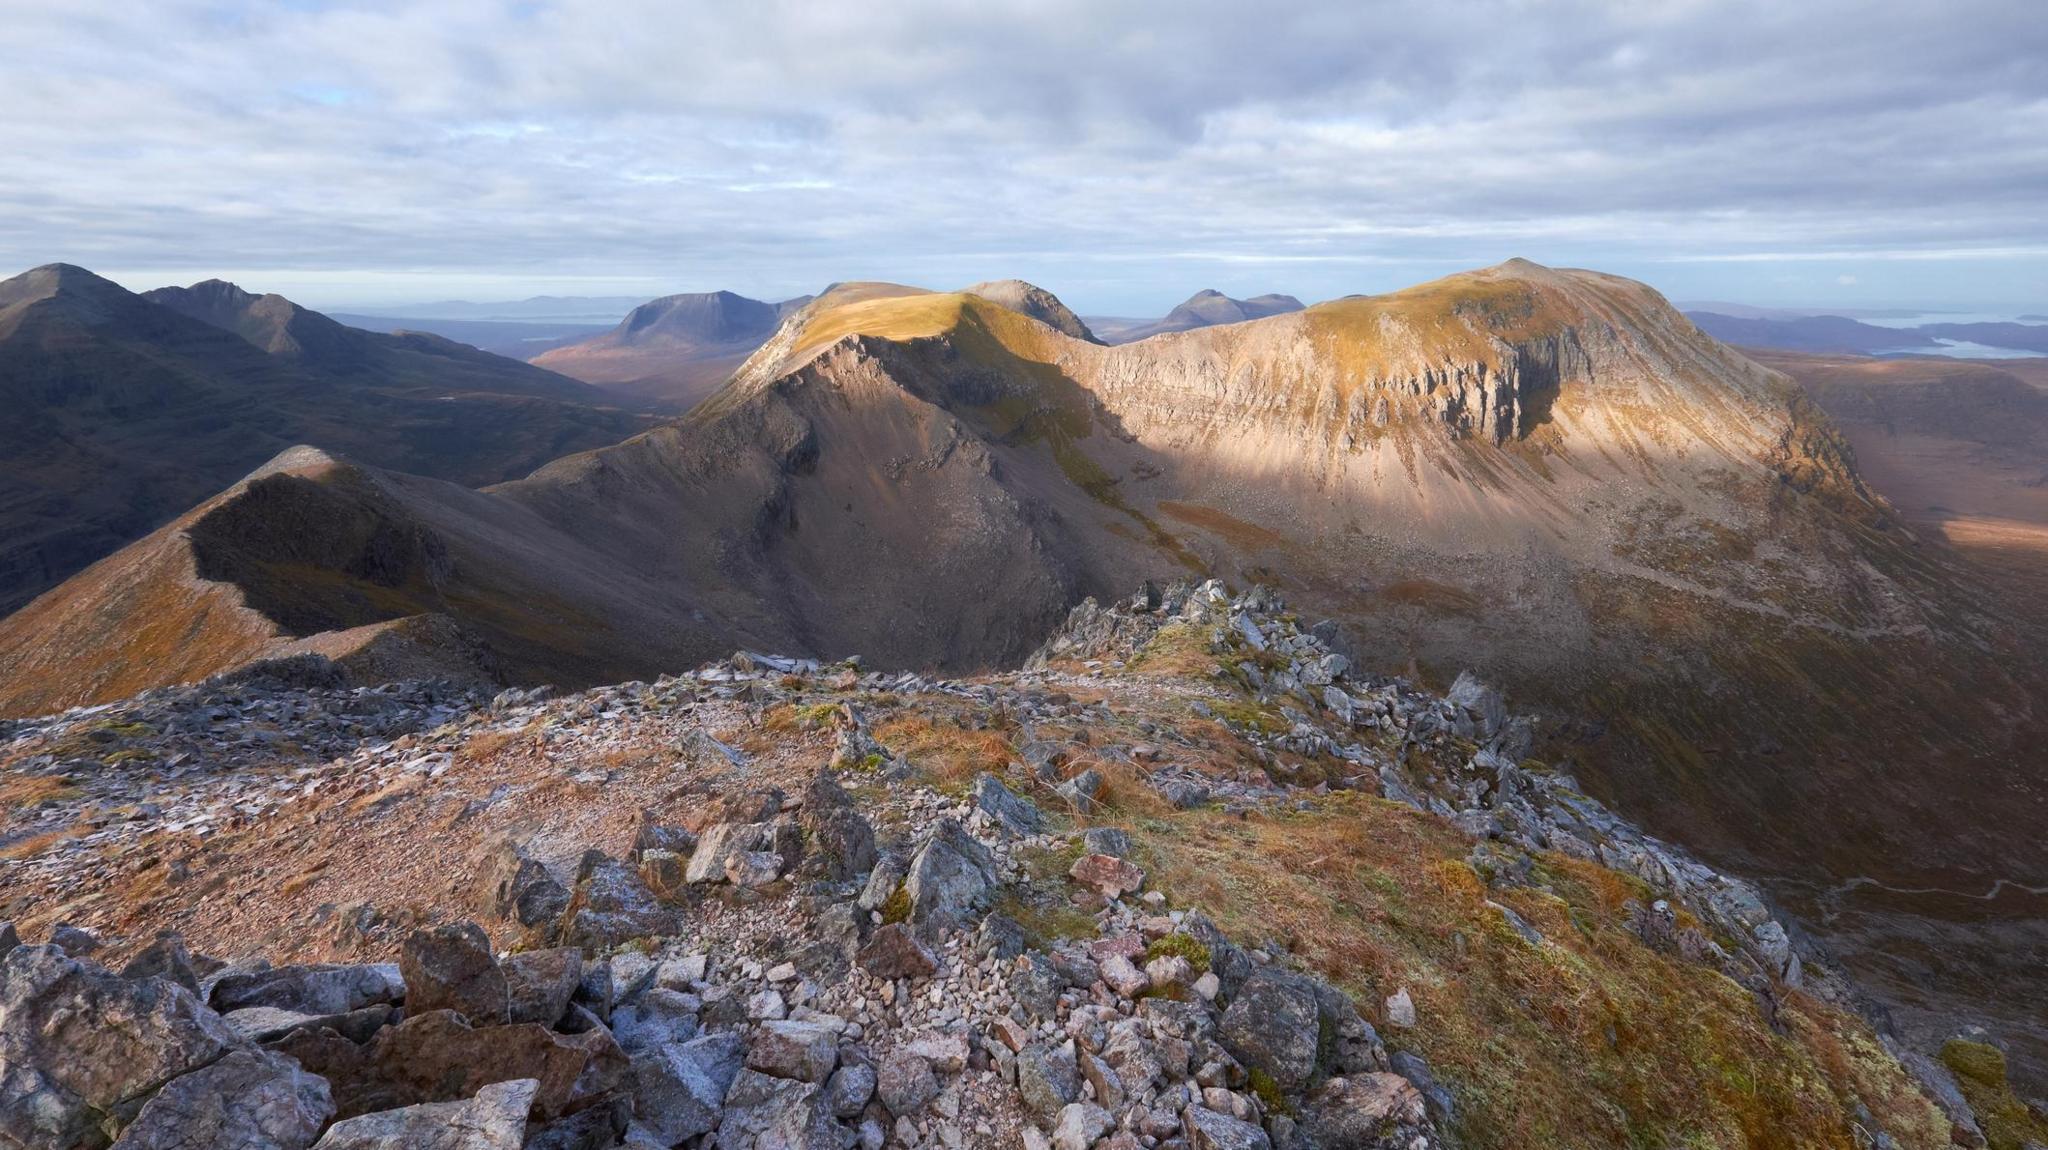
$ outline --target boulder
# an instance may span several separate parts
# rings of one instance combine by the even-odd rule
[[[365,1042],[376,1030],[389,1023],[396,1007],[380,1003],[342,1014],[324,1015],[307,1014],[270,1007],[248,1007],[229,1012],[222,1017],[238,1034],[252,1042],[268,1043],[300,1030],[315,1028],[330,1029],[354,1042]]]
[[[1090,767],[1072,778],[1056,785],[1054,789],[1078,814],[1090,814],[1097,808],[1096,797],[1100,792],[1103,781],[1101,773]]]
[[[680,1043],[672,1043],[644,1052],[633,1060],[634,1110],[636,1124],[652,1132],[663,1146],[672,1146],[717,1128],[729,1089],[742,1068],[743,1044],[737,1033],[723,1032]]]
[[[1022,836],[1037,833],[1043,825],[1042,814],[1035,805],[1015,794],[993,775],[985,772],[976,777],[972,798],[975,807],[987,815],[991,821],[1012,835]]]
[[[560,1020],[580,987],[584,974],[582,952],[575,948],[558,948],[510,954],[500,965],[507,988],[509,1021],[516,1023],[535,1023],[552,1027]]]
[[[725,867],[725,877],[728,882],[741,889],[754,889],[766,886],[776,881],[782,873],[784,860],[780,854],[763,851],[736,852],[728,856]]]
[[[1285,1090],[1301,1090],[1315,1077],[1318,1066],[1321,1015],[1312,989],[1301,976],[1261,969],[1243,981],[1219,1025],[1219,1037],[1228,1051],[1247,1067],[1267,1072]]]
[[[837,1032],[820,1023],[785,1019],[769,1021],[762,1024],[747,1052],[745,1062],[747,1068],[777,1077],[824,1083],[838,1063]]]
[[[1052,1150],[1090,1150],[1096,1140],[1109,1134],[1115,1127],[1115,1121],[1108,1112],[1101,1107],[1090,1103],[1079,1102],[1069,1104],[1061,1110],[1051,1136]]]
[[[910,903],[910,921],[924,928],[966,925],[969,916],[995,884],[993,859],[988,849],[951,818],[941,819],[922,849],[913,857],[903,884]]]
[[[409,1017],[396,1026],[379,1031],[368,1045],[359,1046],[319,1032],[300,1032],[279,1043],[277,1049],[298,1058],[305,1068],[330,1080],[338,1113],[345,1117],[425,1103],[465,1098],[487,1084],[523,1079],[535,1080],[534,1117],[543,1121],[583,1108],[622,1083],[630,1063],[609,1032],[601,1028],[568,1036],[531,1023],[474,1028],[451,1010],[439,1010]]]
[[[892,923],[876,929],[860,952],[858,960],[862,968],[879,978],[892,980],[930,977],[937,969],[936,958],[905,923]]]
[[[211,986],[210,1001],[215,1010],[228,1012],[258,1005],[313,1015],[342,1014],[376,1004],[401,1002],[406,996],[406,987],[397,964],[299,965],[224,974]]]
[[[774,1077],[743,1069],[735,1078],[725,1100],[725,1107],[716,1133],[718,1150],[843,1150],[844,1129],[831,1113],[822,1084]]]
[[[474,1096],[460,1101],[422,1104],[367,1114],[335,1123],[315,1146],[315,1150],[520,1150],[525,1138],[529,1109],[536,1092],[536,1083],[524,1079],[484,1085]]]
[[[561,943],[593,950],[609,948],[633,939],[675,935],[681,928],[681,913],[658,900],[635,868],[592,850],[583,856],[576,887],[564,916]]]
[[[266,1051],[235,1050],[208,1066],[171,1080],[149,1100],[114,1144],[114,1150],[190,1150],[195,1147],[222,1147],[237,1150],[305,1150],[335,1111],[327,1081],[306,1072],[291,1058]]]
[[[56,946],[18,946],[0,960],[0,1145],[67,1147],[102,1144],[100,1130],[133,1116],[141,1101],[168,1081],[211,1064],[245,1042],[186,988],[166,979],[124,980],[89,961],[73,958]]]
[[[493,919],[514,922],[528,929],[553,924],[559,920],[570,900],[569,891],[551,875],[543,864],[527,856],[516,840],[500,834],[485,842],[477,863],[481,910]]]
[[[1333,1078],[1311,1094],[1301,1108],[1301,1124],[1320,1150],[1371,1150],[1382,1145],[1381,1138],[1388,1123],[1416,1126],[1424,1122],[1425,1104],[1423,1096],[1410,1082],[1396,1074],[1376,1072],[1349,1078]]]
[[[1266,1132],[1258,1126],[1201,1106],[1190,1106],[1182,1114],[1184,1131],[1190,1150],[1271,1150],[1272,1143]]]
[[[1047,1043],[1038,1043],[1027,1047],[1016,1055],[1017,1088],[1024,1107],[1043,1125],[1049,1127],[1055,1124],[1065,1106],[1081,1099],[1080,1076],[1074,1050],[1069,1046],[1057,1046]]]
[[[1142,889],[1145,879],[1144,871],[1126,859],[1111,854],[1088,854],[1078,859],[1070,869],[1069,876],[1072,880],[1097,891],[1107,898],[1116,898]]]
[[[190,954],[180,934],[174,931],[164,931],[159,933],[151,944],[135,955],[121,971],[121,977],[132,980],[155,977],[166,978],[197,994],[201,988]]]
[[[940,1087],[931,1066],[927,1060],[905,1051],[895,1050],[884,1056],[876,1070],[876,1096],[892,1115],[901,1116],[916,1114],[937,1097]]]
[[[419,1014],[446,1009],[459,1013],[473,1026],[492,1026],[511,1021],[508,982],[495,957],[487,934],[473,922],[458,922],[412,933],[402,945],[399,968],[406,990],[406,1006],[410,1013]]]
[[[1145,971],[1139,969],[1128,959],[1119,954],[1110,954],[1098,964],[1103,982],[1120,997],[1134,999],[1149,987],[1150,981]]]

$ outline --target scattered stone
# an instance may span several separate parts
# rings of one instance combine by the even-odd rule
[[[1385,1003],[1386,1017],[1389,1024],[1402,1029],[1411,1029],[1417,1025],[1417,1016],[1416,1009],[1408,989],[1404,986],[1388,997]]]
[[[1145,878],[1143,870],[1125,859],[1110,854],[1088,854],[1078,859],[1068,873],[1073,880],[1099,892],[1103,897],[1113,899],[1142,888]]]

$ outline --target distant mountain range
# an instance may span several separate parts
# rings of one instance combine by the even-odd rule
[[[589,297],[537,296],[521,300],[488,302],[450,301],[388,306],[360,306],[348,309],[349,313],[363,316],[417,320],[424,319],[483,321],[550,322],[563,321],[607,327],[646,300],[642,296]]]
[[[0,422],[0,611],[11,611],[88,564],[173,517],[291,444],[312,441],[365,460],[473,486],[515,478],[567,452],[614,442],[648,425],[648,418],[618,410],[604,392],[554,373],[429,334],[383,335],[353,329],[277,296],[256,296],[218,281],[136,295],[79,267],[56,263],[0,283],[0,394],[9,416]]]
[[[2021,322],[1932,322],[1909,327],[1890,327],[1864,323],[1846,316],[1822,314],[1807,315],[1779,312],[1742,316],[1693,309],[1684,314],[1714,338],[1743,346],[1809,352],[1913,354],[1919,352],[1933,353],[1947,339],[1992,347],[2048,354],[2048,326]],[[1749,309],[1756,313],[1771,309]]]
[[[430,318],[399,318],[336,312],[329,317],[355,328],[381,333],[428,332],[498,355],[525,361],[555,348],[582,341],[611,329],[612,323],[580,323],[561,321],[513,321]]]

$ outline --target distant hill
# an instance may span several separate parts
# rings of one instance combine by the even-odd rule
[[[516,301],[473,302],[469,301],[443,301],[419,304],[384,306],[361,306],[349,309],[350,314],[382,318],[520,322],[572,322],[606,328],[646,300],[641,296],[587,297],[538,296]]]
[[[1841,316],[1825,315],[1782,318],[1745,318],[1704,311],[1692,311],[1684,313],[1704,332],[1722,341],[1745,346],[1799,351],[1864,353],[1939,346],[1935,340],[1915,330],[1876,326]]]
[[[1234,323],[1304,310],[1302,302],[1292,296],[1281,294],[1267,294],[1244,299],[1234,299],[1214,290],[1203,290],[1195,294],[1157,321],[1095,320],[1094,324],[1107,343],[1116,344],[1133,342],[1159,334]]]
[[[0,613],[9,612],[76,571],[188,509],[293,443],[312,443],[469,486],[515,478],[566,452],[613,443],[648,425],[648,419],[605,406],[602,394],[574,380],[433,336],[386,336],[356,331],[277,296],[257,296],[218,282],[137,295],[80,267],[56,263],[0,282],[0,399],[9,413],[0,423]]]
[[[415,331],[428,332],[493,354],[524,361],[556,348],[588,339],[610,329],[611,324],[578,323],[549,321],[477,320],[428,318],[405,318],[347,313],[328,313],[336,321],[368,331],[392,334]]]
[[[965,289],[969,294],[976,295],[1038,320],[1067,335],[1091,343],[1103,343],[1086,323],[1052,293],[1022,280],[1008,279],[981,283]]]
[[[685,411],[719,387],[742,361],[772,335],[783,316],[809,300],[807,296],[774,305],[723,291],[672,295],[638,305],[613,329],[532,357],[535,364],[602,387],[628,401],[671,411]]]

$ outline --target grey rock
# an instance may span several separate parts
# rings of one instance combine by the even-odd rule
[[[878,1071],[867,1063],[847,1063],[833,1072],[826,1085],[827,1102],[836,1118],[849,1119],[859,1116],[876,1094],[878,1083]]]
[[[486,1085],[467,1100],[422,1104],[362,1115],[334,1124],[315,1146],[317,1150],[520,1150],[526,1133],[528,1110],[537,1087],[533,1080],[515,1080]]]
[[[885,1055],[876,1069],[876,1096],[892,1115],[901,1116],[916,1114],[938,1096],[939,1085],[930,1063],[917,1055],[898,1050]]]
[[[136,955],[121,971],[121,977],[129,979],[159,977],[168,979],[197,994],[201,986],[189,952],[181,936],[175,931],[160,932],[152,943]]]
[[[243,1040],[190,991],[166,979],[125,980],[88,961],[76,959],[55,946],[18,946],[0,960],[0,1145],[65,1147],[94,1144],[96,1134],[110,1119],[131,1117],[133,1108],[165,1082],[212,1063],[243,1044]]]
[[[1315,995],[1305,979],[1276,971],[1260,970],[1243,982],[1219,1023],[1219,1037],[1226,1048],[1245,1066],[1265,1071],[1285,1090],[1300,1090],[1312,1080],[1317,1072],[1321,1016]]]
[[[938,927],[965,924],[970,913],[981,902],[995,883],[993,860],[987,848],[965,831],[956,820],[948,818],[939,820],[930,838],[912,860],[903,885],[911,904],[910,919],[916,925]]]
[[[507,988],[509,1021],[554,1026],[562,1017],[583,981],[583,953],[574,947],[521,952],[510,955],[500,964]]]
[[[1039,1042],[1019,1051],[1016,1058],[1017,1085],[1021,1102],[1042,1124],[1049,1127],[1056,1123],[1064,1107],[1081,1099],[1080,1073],[1072,1050]]]
[[[831,1114],[822,1085],[742,1070],[733,1082],[717,1132],[718,1150],[844,1150],[842,1138],[848,1133]]]
[[[725,881],[728,864],[734,856],[768,849],[772,844],[772,831],[766,822],[722,822],[707,827],[700,838],[685,873],[686,883],[701,884]]]
[[[321,964],[290,966],[222,975],[212,984],[209,1001],[215,1010],[226,1012],[254,1006],[263,1006],[309,1014],[341,1014],[379,1003],[397,1003],[406,997],[406,987],[397,964],[334,965]]]
[[[1112,827],[1093,827],[1084,831],[1083,839],[1085,852],[1092,855],[1103,855],[1126,860],[1130,855],[1132,848],[1128,834],[1123,829]]]
[[[763,1022],[747,1052],[745,1062],[747,1068],[777,1077],[822,1083],[830,1076],[838,1061],[837,1033],[820,1023],[785,1019]]]
[[[1012,965],[1008,986],[1013,1000],[1030,1020],[1051,1019],[1056,1013],[1059,995],[1067,983],[1047,957],[1038,951],[1026,951]]]
[[[1405,1051],[1396,1051],[1389,1054],[1388,1059],[1392,1071],[1409,1081],[1423,1096],[1430,1117],[1441,1124],[1448,1124],[1455,1118],[1455,1103],[1453,1095],[1435,1079],[1426,1061],[1418,1055]]]
[[[1097,805],[1096,799],[1103,782],[1101,774],[1095,768],[1090,768],[1055,786],[1054,791],[1065,799],[1073,810],[1082,814],[1092,813]]]
[[[1271,1140],[1264,1130],[1255,1125],[1201,1106],[1190,1106],[1182,1113],[1184,1130],[1190,1150],[1271,1150]]]
[[[4,959],[7,954],[20,945],[20,938],[15,924],[11,921],[0,921],[0,959]]]
[[[310,1145],[335,1110],[327,1081],[307,1073],[291,1058],[269,1052],[238,1049],[205,1067],[172,1079],[143,1106],[140,1112],[115,1143],[114,1150],[188,1150],[200,1146],[252,1150],[302,1150]]]
[[[974,784],[973,801],[976,807],[988,815],[996,824],[1012,834],[1022,836],[1036,833],[1043,825],[1043,816],[1034,804],[1018,796],[993,775],[985,772],[978,776]]]
[[[635,1086],[634,1116],[637,1123],[654,1132],[666,1147],[718,1128],[726,1099],[735,1078],[742,1072],[743,1042],[737,1034],[725,1032],[660,1047],[635,1058],[632,1069]]]

